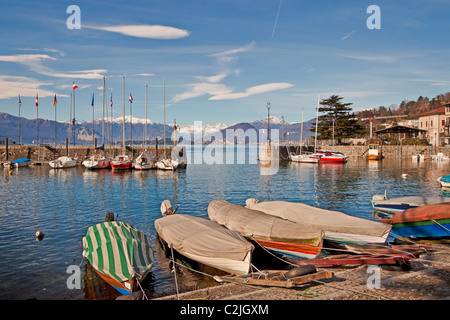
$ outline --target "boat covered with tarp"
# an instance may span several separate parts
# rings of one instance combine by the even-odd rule
[[[226,227],[231,230],[241,233],[243,236],[253,240],[263,247],[267,249],[281,254],[304,258],[314,258],[320,253],[323,241],[323,231],[315,229],[276,217],[257,210],[253,210],[240,205],[230,203],[224,200],[213,200],[208,207],[208,215],[210,219]]]
[[[382,243],[386,242],[391,226],[385,224],[380,222],[361,218],[349,215],[339,211],[328,210],[311,206],[303,203],[299,203],[283,201],[268,201],[260,202],[256,199],[252,198],[246,200],[246,207],[251,209],[256,210],[305,226],[325,232],[324,237],[327,240],[340,243],[351,244]]]
[[[7,167],[25,167],[30,165],[31,164],[31,160],[28,158],[19,158],[15,160],[12,160],[14,161],[4,163],[4,166]]]
[[[237,232],[228,229],[218,223],[204,218],[192,216],[184,214],[172,214],[156,220],[154,224],[160,238],[165,241],[167,245],[186,257],[203,264],[237,275],[249,273],[251,265],[251,258],[253,249],[253,245]]]
[[[138,282],[142,282],[151,269],[154,262],[154,253],[145,234],[129,224],[121,221],[107,221],[89,227],[86,235],[83,239],[83,257],[87,258],[94,269],[102,278],[121,293],[126,294],[133,292],[138,287]]]
[[[401,237],[415,239],[450,239],[450,202],[441,203],[426,205],[406,210],[400,213],[395,214],[392,218],[383,221],[393,226],[392,227],[392,235],[396,237]]]

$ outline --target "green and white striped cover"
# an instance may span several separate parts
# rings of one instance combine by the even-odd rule
[[[153,262],[153,251],[149,243],[146,235],[127,223],[116,221],[110,221],[97,224],[88,228],[87,234],[83,239],[83,257],[86,257],[94,268],[104,274],[121,282],[128,280],[135,276],[139,279],[141,276],[145,276],[147,272],[151,269]]]

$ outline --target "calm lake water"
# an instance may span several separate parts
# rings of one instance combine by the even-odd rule
[[[260,175],[256,147],[245,148],[246,164],[191,164],[185,169],[174,172],[144,171],[113,172],[109,170],[88,171],[83,167],[59,170],[54,170],[47,166],[34,166],[18,169],[10,176],[7,169],[2,169],[0,181],[0,227],[0,299],[115,299],[119,294],[97,276],[87,261],[82,259],[82,240],[89,226],[103,221],[106,213],[111,211],[119,215],[119,220],[129,223],[147,234],[156,253],[156,261],[150,275],[144,284],[154,296],[175,292],[174,278],[169,265],[169,254],[156,238],[154,220],[161,217],[160,207],[162,200],[169,199],[179,212],[207,218],[207,208],[210,201],[220,198],[243,206],[246,199],[253,197],[261,200],[283,200],[301,202],[323,208],[342,211],[348,214],[368,219],[372,217],[371,197],[375,194],[383,194],[387,189],[388,197],[420,195],[450,195],[443,193],[436,178],[450,173],[449,163],[427,161],[418,163],[408,159],[385,159],[379,162],[368,162],[363,159],[351,159],[346,165],[330,164],[319,165],[291,163],[281,164],[276,175]],[[182,290],[204,287],[215,284],[211,278],[179,267],[177,271],[179,285]],[[66,270],[71,264],[81,268],[81,289],[67,289],[66,281],[70,275]],[[194,263],[177,255],[178,261],[196,269],[200,267]],[[45,238],[38,243],[35,239],[36,229],[45,232]],[[408,174],[408,179],[401,178],[404,173]],[[211,274],[214,270],[201,270]]]

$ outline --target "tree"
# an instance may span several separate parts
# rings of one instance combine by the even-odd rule
[[[317,128],[318,134],[318,139],[323,140],[328,140],[333,139],[333,131],[334,133],[334,138],[340,143],[342,139],[355,137],[365,133],[365,129],[359,122],[356,116],[352,112],[351,103],[342,103],[343,97],[339,97],[338,95],[333,95],[326,99],[322,100],[318,111],[326,114],[322,115],[319,115],[319,120]],[[313,127],[310,128],[311,131],[315,131],[315,123],[312,123]]]

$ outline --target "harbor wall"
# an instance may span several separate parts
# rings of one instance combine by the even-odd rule
[[[27,145],[14,145],[4,146],[0,146],[0,162],[11,161],[20,158],[28,158],[32,161],[37,163],[42,162],[47,162],[56,159],[57,157],[69,155],[70,156],[77,156],[80,163],[84,160],[95,154],[103,154],[107,156],[112,157],[123,153],[123,149],[121,146],[109,147],[110,146],[104,147],[104,151],[100,150],[96,150],[91,146],[69,146],[71,147],[49,145],[45,146]],[[173,146],[165,146],[167,147],[161,146],[133,146],[133,149],[129,146],[126,147],[126,154],[133,158],[137,157],[143,150],[146,150],[157,160],[165,155],[170,156]]]
[[[432,146],[425,146],[405,145],[401,146],[393,145],[382,145],[382,153],[385,158],[411,158],[413,155],[422,154],[429,158],[433,155],[440,153],[450,157],[450,147]],[[369,146],[321,146],[318,150],[328,150],[340,152],[352,158],[364,157]],[[298,152],[300,146],[280,146],[280,160],[288,160],[288,156],[289,152]]]

